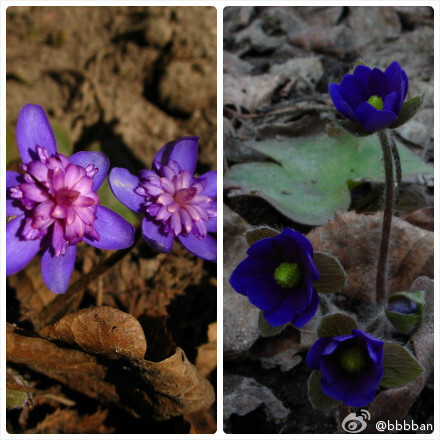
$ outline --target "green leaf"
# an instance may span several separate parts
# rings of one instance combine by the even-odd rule
[[[329,253],[319,252],[314,252],[313,259],[319,274],[319,281],[314,281],[314,286],[319,293],[332,293],[340,291],[344,287],[346,280],[346,274],[341,264],[337,258]]]
[[[261,336],[266,337],[274,336],[282,332],[287,325],[287,324],[275,327],[271,326],[265,319],[262,311],[260,311],[258,319],[258,325],[260,333]]]
[[[310,402],[314,408],[324,410],[329,409],[335,406],[339,402],[326,395],[323,391],[320,383],[321,377],[321,372],[318,370],[314,370],[311,374],[308,380],[308,396]]]
[[[398,118],[396,122],[389,127],[391,128],[395,128],[400,126],[409,121],[417,112],[420,108],[423,103],[424,97],[424,93],[411,99],[403,103],[402,107],[399,113]]]
[[[331,219],[338,210],[346,211],[350,207],[351,198],[347,182],[357,180],[383,181],[383,168],[381,148],[376,135],[360,138],[345,134],[336,138],[321,134],[307,137],[274,139],[261,142],[246,142],[247,146],[271,158],[272,162],[255,162],[233,165],[225,178],[225,186],[231,188],[230,196],[246,195],[262,197],[280,212],[296,222],[311,225],[321,225]],[[414,174],[423,173],[433,174],[433,168],[422,161],[401,143],[396,142],[400,155],[404,180]]]
[[[368,136],[374,134],[371,132],[367,132],[367,131],[363,129],[362,125],[356,122],[348,120],[339,120],[335,118],[330,118],[333,122],[341,127],[346,131],[351,134],[356,136],[363,137]]]
[[[346,335],[351,334],[352,330],[358,328],[358,324],[354,319],[349,316],[342,313],[335,313],[323,317],[319,325],[317,333],[319,337],[333,337],[339,335]]]
[[[401,387],[413,381],[417,376],[425,371],[423,367],[406,348],[395,343],[385,342],[384,347],[384,359],[383,363],[384,373],[382,380],[380,384],[385,387]]]
[[[267,227],[260,227],[247,232],[245,235],[248,245],[251,246],[256,242],[262,239],[267,238],[275,237],[275,236],[279,235],[279,232],[271,228]]]

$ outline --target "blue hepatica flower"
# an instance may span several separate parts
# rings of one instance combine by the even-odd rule
[[[138,177],[133,175],[127,170],[123,168],[113,168],[109,175],[110,186],[115,196],[128,208],[143,215],[142,232],[144,239],[157,251],[167,253],[171,251],[173,247],[174,238],[177,237],[184,247],[196,256],[209,261],[215,261],[217,257],[217,240],[208,234],[217,232],[217,211],[216,207],[217,171],[209,171],[199,177],[193,175],[197,163],[198,137],[185,137],[176,141],[165,144],[155,156],[151,170],[142,170]]]
[[[311,369],[320,370],[322,376],[321,383],[322,390],[331,398],[342,401],[346,404],[352,406],[365,406],[373,400],[378,386],[382,379],[383,373],[383,342],[357,329],[353,329],[351,335],[340,335],[332,337],[324,337],[315,342],[308,352],[306,359],[307,364]]]
[[[100,249],[123,249],[132,245],[134,236],[134,228],[118,214],[99,204],[99,198],[96,192],[106,177],[109,166],[109,160],[105,154],[94,151],[81,151],[69,157],[57,153],[56,141],[53,132],[43,108],[37,105],[27,104],[22,109],[18,117],[16,131],[17,145],[22,161],[22,173],[7,171],[7,188],[6,215],[16,217],[7,224],[6,235],[6,274],[11,275],[23,269],[41,249],[42,253],[41,268],[44,283],[55,293],[64,293],[67,289],[74,265],[76,253],[76,244],[82,241]]]
[[[297,327],[302,327],[315,315],[319,302],[319,296],[313,285],[313,281],[320,279],[313,260],[313,251],[312,246],[308,239],[301,234],[288,228],[277,236],[260,240],[254,243],[248,250],[248,257],[238,265],[231,275],[229,282],[238,293],[248,296],[250,302],[264,312],[264,319],[274,327],[286,324],[290,322]]]
[[[334,104],[338,111],[352,121],[359,123],[366,132],[375,132],[389,127],[397,120],[408,90],[408,77],[398,62],[392,62],[384,72],[377,68],[372,69],[363,65],[358,65],[352,74],[346,74],[340,84],[329,84],[329,92]]]

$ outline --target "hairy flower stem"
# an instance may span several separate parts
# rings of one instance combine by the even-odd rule
[[[89,283],[97,278],[120,261],[124,257],[132,251],[136,246],[141,236],[141,228],[139,225],[135,230],[134,242],[132,246],[128,248],[119,250],[96,266],[88,273],[73,283],[69,288],[65,294],[59,295],[42,309],[37,318],[36,330],[39,331],[47,325],[52,324],[66,314],[76,309],[79,305],[82,299],[85,289]]]
[[[378,133],[380,140],[383,153],[383,157],[385,176],[384,214],[383,214],[382,231],[379,252],[376,281],[376,303],[380,305],[386,301],[387,291],[388,257],[389,251],[389,245],[394,203],[394,184],[393,161],[393,148],[394,142],[390,130],[383,130]]]

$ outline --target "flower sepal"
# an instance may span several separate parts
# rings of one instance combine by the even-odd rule
[[[388,319],[397,331],[407,335],[412,333],[414,329],[422,323],[425,315],[425,306],[424,291],[416,291],[414,292],[400,292],[390,295],[385,313]]]
[[[333,313],[335,314],[330,314],[323,317],[318,327],[317,333],[320,338],[325,337],[332,337],[349,334],[355,329],[359,327],[357,323],[354,319],[347,315],[343,313]]]
[[[338,259],[331,254],[324,252],[319,252],[315,251],[313,256],[313,260],[319,275],[319,280],[314,280],[314,287],[319,293],[326,294],[338,292],[345,286],[347,276],[345,271]]]
[[[251,246],[256,242],[262,239],[267,238],[271,238],[276,236],[281,232],[276,230],[269,227],[259,227],[246,232],[245,237],[247,242],[249,246]]]
[[[279,334],[286,328],[288,324],[286,324],[278,326],[273,326],[270,324],[265,320],[263,311],[260,311],[258,318],[258,326],[259,332],[262,337],[268,337],[275,336]]]
[[[348,120],[340,120],[334,117],[330,117],[330,120],[337,125],[347,132],[355,136],[360,137],[365,137],[370,135],[374,133],[373,132],[369,132],[365,130],[361,124],[357,122]]]
[[[327,410],[332,408],[338,404],[338,401],[325,394],[322,389],[321,385],[322,373],[318,370],[314,370],[309,377],[308,382],[308,397],[311,404],[315,409],[323,410]]]
[[[400,345],[392,342],[384,342],[384,352],[383,367],[384,373],[380,385],[389,388],[401,387],[413,381],[418,376],[426,370],[407,349]]]
[[[403,103],[402,107],[398,115],[398,119],[394,123],[389,126],[392,129],[399,127],[409,121],[418,111],[422,105],[424,100],[424,93],[417,96]]]

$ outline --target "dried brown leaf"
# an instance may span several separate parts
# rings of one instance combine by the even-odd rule
[[[198,347],[197,357],[195,365],[202,375],[206,377],[216,368],[217,364],[217,323],[215,322],[208,325],[208,342]]]
[[[80,415],[76,410],[68,409],[58,409],[48,415],[33,429],[26,432],[28,434],[32,433],[39,434],[86,434],[105,434],[114,432],[113,428],[105,426],[104,423],[108,414],[108,410],[99,410],[93,414]]]
[[[110,357],[124,356],[143,359],[147,346],[146,338],[139,322],[132,316],[119,310],[106,306],[83,309],[67,315],[53,325],[47,326],[40,331],[40,336],[50,340],[58,340],[77,345],[85,351],[91,353],[104,354]]]
[[[405,220],[413,225],[429,231],[434,231],[434,207],[425,207],[412,212],[404,217]]]
[[[310,240],[315,250],[324,251],[332,254],[338,258],[347,273],[347,283],[341,292],[350,297],[355,297],[374,302],[375,293],[375,282],[377,266],[377,262],[382,220],[382,214],[368,215],[358,214],[354,212],[338,213],[334,219],[325,225],[314,229],[307,236]],[[406,290],[418,276],[425,275],[433,278],[433,233],[414,226],[394,216],[390,244],[389,291]]]

